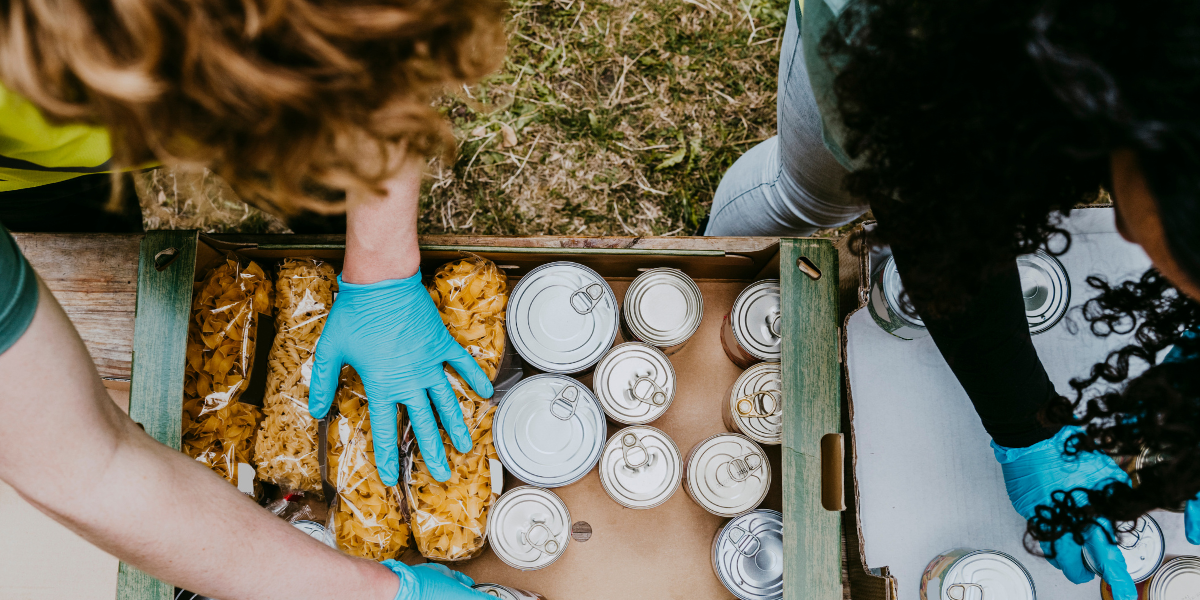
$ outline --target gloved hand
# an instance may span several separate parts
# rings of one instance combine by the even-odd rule
[[[490,398],[494,390],[484,371],[447,331],[418,271],[411,277],[362,285],[347,283],[339,277],[339,291],[316,347],[310,384],[309,409],[314,418],[323,418],[331,407],[342,366],[349,363],[361,376],[367,396],[376,465],[385,485],[397,485],[399,478],[399,456],[397,422],[397,403],[405,406],[420,449],[433,478],[445,482],[451,474],[431,404],[431,399],[456,450],[468,452],[473,444],[457,400],[442,366],[448,362],[481,397]]]
[[[1095,452],[1081,452],[1073,456],[1064,455],[1066,441],[1081,429],[1077,427],[1065,427],[1053,437],[1026,448],[1008,448],[992,443],[995,455],[1002,467],[1008,495],[1016,511],[1027,520],[1034,516],[1039,505],[1050,506],[1053,492],[1081,488],[1098,489],[1114,481],[1129,482],[1128,475],[1107,455]],[[1101,572],[1102,578],[1111,586],[1115,600],[1136,600],[1137,593],[1120,549],[1106,535],[1113,536],[1112,524],[1102,520],[1101,526],[1092,526],[1084,534],[1086,548]],[[1081,546],[1068,534],[1051,543],[1042,542],[1041,546],[1049,562],[1075,584],[1087,583],[1095,575],[1084,566]],[[1078,502],[1085,503],[1087,497],[1081,493],[1074,495]]]
[[[492,596],[470,589],[475,582],[466,575],[452,570],[440,564],[426,563],[410,567],[394,560],[389,559],[381,562],[400,577],[400,587],[394,600],[488,600]]]

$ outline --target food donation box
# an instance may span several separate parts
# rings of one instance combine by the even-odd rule
[[[978,598],[1088,600],[1101,599],[1101,580],[1075,586],[1045,560],[1026,551],[1023,541],[1026,524],[1010,505],[1000,467],[973,406],[928,335],[908,317],[889,311],[889,262],[878,254],[843,264],[843,302],[850,300],[852,310],[845,320],[844,353],[847,376],[855,520],[847,527],[852,595],[857,600],[970,600]],[[1128,344],[1130,336],[1095,337],[1081,315],[1081,307],[1098,292],[1086,284],[1086,277],[1098,274],[1112,283],[1138,278],[1150,265],[1140,248],[1123,240],[1116,231],[1111,208],[1088,208],[1075,211],[1061,225],[1072,234],[1070,248],[1056,259],[1034,254],[1020,264],[1034,346],[1059,393],[1070,394],[1069,379],[1084,375],[1110,351]],[[1200,554],[1184,537],[1183,514],[1153,510],[1150,523],[1136,523],[1133,528],[1142,541],[1125,553],[1135,579],[1150,578],[1160,563],[1179,556]],[[1199,571],[1182,558],[1171,569],[1159,570],[1160,586],[1169,580],[1200,582]]]
[[[365,457],[369,438],[362,382],[344,370],[330,418],[315,424],[302,410],[318,321],[332,304],[345,250],[342,236],[201,235],[190,231],[148,232],[141,244],[129,414],[160,442],[187,452],[315,538],[360,556],[420,562],[432,557],[471,576],[494,597],[565,599],[653,598],[834,600],[843,596],[841,569],[842,450],[838,345],[838,252],[830,240],[755,238],[466,238],[439,236],[422,238],[422,273],[447,285],[434,304],[449,306],[461,278],[488,271],[506,295],[507,311],[490,311],[485,331],[502,322],[507,339],[466,344],[443,312],[452,333],[479,361],[497,385],[493,400],[479,398],[451,380],[472,430],[482,433],[472,454],[459,457],[475,484],[461,504],[471,524],[410,538],[439,517],[421,507],[443,504],[447,491],[420,477],[423,462],[408,445],[399,490],[351,495],[340,481],[378,478]],[[123,600],[168,600],[178,591],[122,563],[115,595]],[[267,502],[280,489],[298,489],[324,508]],[[215,329],[240,331],[233,344],[208,335]],[[461,511],[436,505],[452,518],[465,519]],[[498,306],[481,295],[472,304]],[[353,520],[366,511],[371,522]]]

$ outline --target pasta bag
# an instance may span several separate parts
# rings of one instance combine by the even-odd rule
[[[290,258],[281,262],[276,279],[276,334],[269,356],[264,415],[254,443],[254,454],[259,478],[290,490],[320,492],[321,486],[318,456],[318,428],[308,409],[308,387],[315,348],[332,304],[337,285],[336,274],[332,266],[319,260]]]
[[[334,532],[339,548],[351,555],[378,561],[398,558],[409,545],[409,529],[402,512],[402,494],[396,486],[385,486],[376,470],[367,402],[363,385],[357,373],[351,367],[344,367],[335,400],[338,413],[330,422],[328,437],[328,473],[336,493],[329,525]]]
[[[450,479],[443,483],[433,478],[416,446],[411,430],[406,428],[405,443],[405,487],[409,522],[419,551],[426,558],[442,561],[460,561],[478,556],[485,548],[487,511],[497,498],[500,480],[493,489],[493,464],[500,465],[492,437],[492,425],[495,409],[491,402],[479,396],[451,369],[447,368],[447,376],[460,403],[466,424],[473,441],[472,449],[464,454],[457,451],[444,431],[440,432],[451,471]],[[501,476],[498,468],[494,474]]]
[[[451,336],[473,356],[491,380],[496,379],[505,348],[505,314],[508,298],[506,274],[491,261],[475,255],[444,264],[433,273],[428,289]]]
[[[271,314],[272,283],[254,261],[243,267],[232,253],[223,263],[213,268],[199,285],[194,294],[186,351],[182,424],[182,450],[249,493],[245,472],[238,466],[244,463],[249,467],[253,433],[262,414],[257,408],[237,401],[247,386],[253,362],[259,313]]]

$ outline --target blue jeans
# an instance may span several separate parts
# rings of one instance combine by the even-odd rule
[[[716,236],[806,236],[819,229],[839,226],[854,220],[869,208],[843,190],[842,180],[848,172],[825,147],[822,136],[822,122],[809,81],[797,19],[795,2],[791,2],[781,49],[778,79],[777,120],[778,134],[752,148],[739,158],[724,176],[715,194],[705,235]]]

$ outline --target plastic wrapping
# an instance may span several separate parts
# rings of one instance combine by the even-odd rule
[[[434,273],[428,289],[451,336],[473,356],[491,380],[495,380],[505,349],[504,319],[508,299],[506,274],[491,261],[475,255],[442,265]]]
[[[254,261],[243,267],[232,254],[224,262],[210,271],[194,294],[186,354],[182,424],[182,450],[247,492],[246,472],[238,464],[249,465],[253,434],[262,415],[257,408],[237,401],[247,387],[253,362],[258,313],[269,314],[271,307],[272,283]]]
[[[492,470],[499,463],[492,437],[492,422],[495,412],[491,402],[478,396],[453,369],[447,369],[447,376],[459,401],[474,446],[466,455],[457,451],[443,430],[441,436],[451,471],[451,478],[445,483],[436,481],[430,474],[410,431],[404,436],[407,516],[419,551],[426,558],[443,561],[465,560],[481,554],[485,546],[487,512],[498,496],[493,493]],[[505,338],[504,317],[507,300],[507,277],[490,261],[473,255],[441,266],[434,274],[429,289],[448,331],[476,360],[491,379],[495,379],[504,351]]]
[[[276,335],[270,353],[263,422],[256,435],[254,451],[258,477],[286,489],[315,492],[321,491],[319,466],[317,421],[311,417],[308,407],[308,386],[316,344],[332,305],[337,284],[335,271],[331,265],[317,259],[289,258],[281,263],[276,281]]]
[[[351,555],[373,560],[396,559],[409,545],[409,529],[402,512],[402,494],[397,487],[384,485],[376,469],[367,400],[361,379],[352,368],[346,366],[343,370],[335,401],[338,412],[329,425],[328,438],[328,473],[336,492],[329,527],[334,531],[338,547]]]

